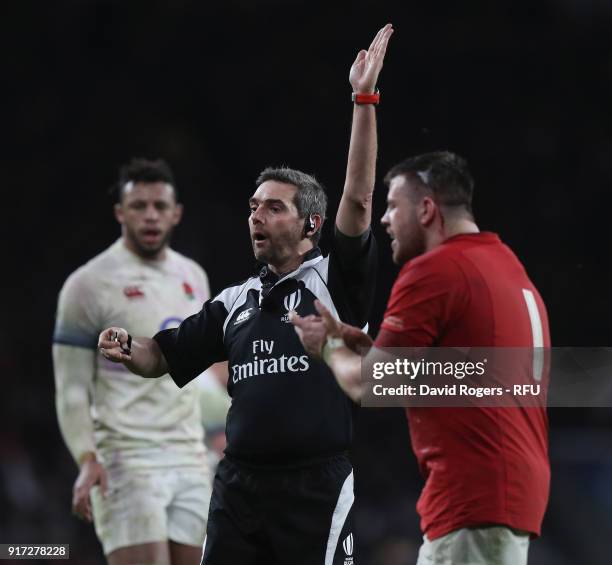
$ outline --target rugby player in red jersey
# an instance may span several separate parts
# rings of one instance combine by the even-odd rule
[[[390,237],[394,263],[403,266],[395,282],[374,347],[550,347],[547,313],[542,299],[516,256],[494,233],[480,232],[472,214],[473,179],[463,158],[448,152],[437,152],[410,158],[393,167],[385,179],[389,186],[388,205],[382,221]],[[548,498],[550,475],[547,444],[548,423],[545,407],[515,407],[510,408],[488,407],[412,407],[407,409],[411,443],[426,483],[417,505],[424,537],[417,564],[526,565],[530,537],[539,536]],[[308,353],[322,355],[346,393],[357,402],[362,397],[361,357],[353,351],[355,342],[367,343],[368,337],[355,328],[338,323],[319,305],[320,317],[291,317]]]

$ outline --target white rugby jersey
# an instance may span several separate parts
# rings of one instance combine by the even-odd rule
[[[79,421],[70,421],[71,398],[78,398],[83,387],[88,387],[96,451],[104,463],[110,465],[121,460],[132,464],[163,465],[199,464],[205,452],[200,414],[199,389],[193,384],[180,390],[168,375],[151,380],[131,373],[121,364],[115,364],[102,357],[97,350],[98,335],[104,329],[111,326],[125,327],[132,335],[150,336],[162,330],[178,326],[182,320],[199,310],[210,294],[207,276],[197,263],[168,248],[165,260],[145,260],[128,250],[121,239],[73,273],[67,280],[60,292],[54,336],[54,352],[58,405],[67,407],[59,415],[61,429],[72,454],[78,459],[87,448],[87,438],[78,436],[89,430],[73,429]],[[90,366],[83,366],[82,359],[90,359]],[[83,349],[91,352],[90,357],[83,357]]]

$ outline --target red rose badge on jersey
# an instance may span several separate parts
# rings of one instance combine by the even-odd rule
[[[192,300],[195,299],[194,291],[192,287],[189,283],[185,282],[183,282],[183,289],[188,298]]]

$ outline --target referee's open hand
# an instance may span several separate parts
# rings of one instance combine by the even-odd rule
[[[392,24],[388,24],[380,29],[367,50],[360,50],[350,70],[349,77],[349,82],[353,88],[354,92],[368,94],[374,93],[379,74],[382,68],[387,46],[390,38],[393,33],[393,29]]]

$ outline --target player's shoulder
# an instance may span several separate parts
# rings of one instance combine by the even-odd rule
[[[173,262],[192,268],[202,268],[196,261],[184,254],[179,252],[172,248],[168,247],[167,250],[168,258]]]
[[[62,292],[85,292],[88,290],[98,289],[105,284],[106,279],[121,265],[121,260],[118,258],[117,241],[103,251],[90,259],[85,263],[79,267],[68,276],[62,288]]]
[[[89,292],[94,283],[95,279],[92,275],[91,271],[87,268],[87,264],[81,266],[71,273],[64,282],[61,288],[60,297],[64,297],[66,299],[72,300],[75,295],[83,295]]]
[[[122,244],[120,239],[118,240],[85,263],[82,268],[88,276],[99,276],[104,275],[124,265],[129,254]]]
[[[441,245],[407,262],[401,269],[399,278],[406,279],[428,277],[446,278],[451,279],[456,276],[461,271],[460,256],[454,248]]]
[[[403,296],[432,296],[465,291],[467,282],[465,274],[456,258],[436,248],[429,252],[412,259],[403,266],[392,288],[392,297],[398,299]]]
[[[108,262],[108,249],[95,256],[79,267],[68,276],[63,287],[82,286],[87,286],[95,283],[97,276],[106,271],[106,269]]]
[[[194,273],[203,278],[207,278],[207,273],[200,263],[193,259],[171,248],[167,248],[168,257],[172,263],[180,267],[184,270]]]

